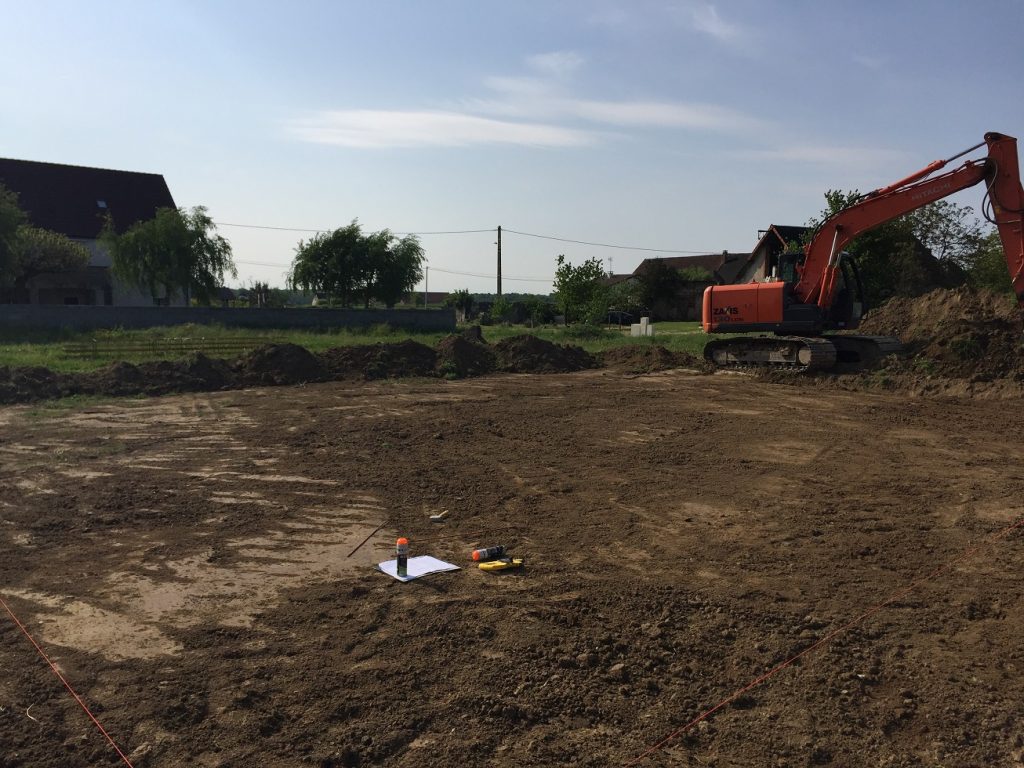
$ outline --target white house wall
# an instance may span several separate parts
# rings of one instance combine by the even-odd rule
[[[111,272],[109,276],[113,295],[113,306],[154,306],[155,302],[152,296],[142,291],[136,286],[121,280]],[[95,239],[87,239],[73,238],[87,249],[90,255],[89,266],[110,269],[112,261],[109,252],[103,244]],[[183,295],[178,295],[166,305],[183,307],[188,305]],[[95,303],[102,304],[102,297]]]

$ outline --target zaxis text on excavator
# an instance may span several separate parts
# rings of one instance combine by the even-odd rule
[[[707,287],[703,297],[703,327],[706,333],[763,333],[772,335],[716,339],[705,345],[704,358],[719,367],[765,366],[801,371],[869,367],[900,348],[895,338],[825,333],[857,329],[866,307],[857,263],[842,248],[857,236],[888,221],[984,181],[986,198],[983,215],[998,228],[1015,294],[1024,308],[1024,190],[1021,183],[1015,138],[994,132],[985,134],[984,141],[945,160],[939,160],[901,180],[867,194],[822,222],[802,252],[781,254],[767,282]],[[949,163],[986,145],[989,153],[938,176],[932,176]]]

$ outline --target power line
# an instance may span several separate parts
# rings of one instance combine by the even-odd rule
[[[307,233],[316,233],[332,231],[335,228],[324,228],[320,229],[289,227],[221,222],[214,222],[217,226],[221,226],[254,229]],[[397,232],[392,232],[392,234],[401,235],[441,235],[462,234],[483,233],[496,232],[496,228],[483,229],[439,231]]]
[[[497,277],[493,274],[487,274],[466,272],[454,271],[432,266],[430,268],[435,271],[454,275],[493,279]],[[501,279],[508,280],[530,282],[551,282],[553,278],[538,278],[516,277],[510,277],[503,274]]]
[[[272,267],[286,269],[291,265],[285,264],[277,264],[234,259],[234,264],[241,264],[253,266]]]
[[[706,250],[697,251],[695,250],[663,249],[635,246],[612,244],[577,240],[553,236],[530,233],[503,228],[503,232],[507,232],[524,236],[569,243],[600,247],[619,249],[651,252],[706,255],[715,252]]]
[[[540,239],[598,247],[647,252],[698,255],[705,255],[719,252],[714,250],[707,250],[667,249],[579,240],[548,235],[527,232],[503,228],[504,232]],[[242,228],[305,233],[317,233],[330,231],[334,228],[325,228],[319,229],[221,222],[214,222],[218,226],[222,226]],[[495,233],[498,228],[485,228],[479,229],[406,232],[392,232],[397,235],[451,235],[466,234]]]
[[[493,274],[475,273],[449,270],[438,267],[430,266],[431,270],[447,274],[490,279],[497,277]],[[284,264],[277,264],[235,259],[234,263],[244,265],[288,269],[290,265]],[[552,278],[511,277],[503,276],[503,279],[524,282],[536,282],[547,283],[552,281]]]

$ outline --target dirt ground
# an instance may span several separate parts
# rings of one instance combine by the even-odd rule
[[[782,385],[742,375],[598,370],[564,374],[334,382],[123,400],[66,411],[21,405],[0,408],[0,592],[137,766],[601,766],[626,764],[705,709],[1023,515],[1024,451],[1016,418],[1024,399],[979,400],[828,390],[811,382]],[[977,552],[780,672],[636,764],[647,766],[1024,766],[1024,621],[1023,536],[1015,533]],[[0,610],[0,765],[71,768],[122,764],[4,611]],[[373,568],[390,555],[396,534],[409,537],[413,554],[430,554],[465,567],[402,585]],[[528,563],[523,571],[494,576],[470,567],[470,549],[502,543]],[[383,522],[385,526],[353,555],[348,554]],[[442,525],[427,519],[447,508]]]

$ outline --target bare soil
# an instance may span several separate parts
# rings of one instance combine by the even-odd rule
[[[570,374],[333,382],[158,397],[92,406],[60,415],[24,405],[0,408],[0,591],[137,766],[600,766],[625,764],[696,715],[1023,515],[1024,451],[1015,419],[1024,399],[983,400],[840,391],[803,379],[785,386],[737,375],[700,375],[677,370],[643,375],[603,368]],[[1024,750],[1023,537],[1015,532],[902,596],[639,762],[646,766],[1021,766]],[[118,766],[118,758],[8,617],[0,613],[0,766]],[[430,554],[465,567],[402,585],[375,570],[399,534],[411,538],[412,554]],[[495,576],[470,567],[469,550],[495,543],[526,559],[526,569]],[[427,519],[448,508],[446,523]]]

